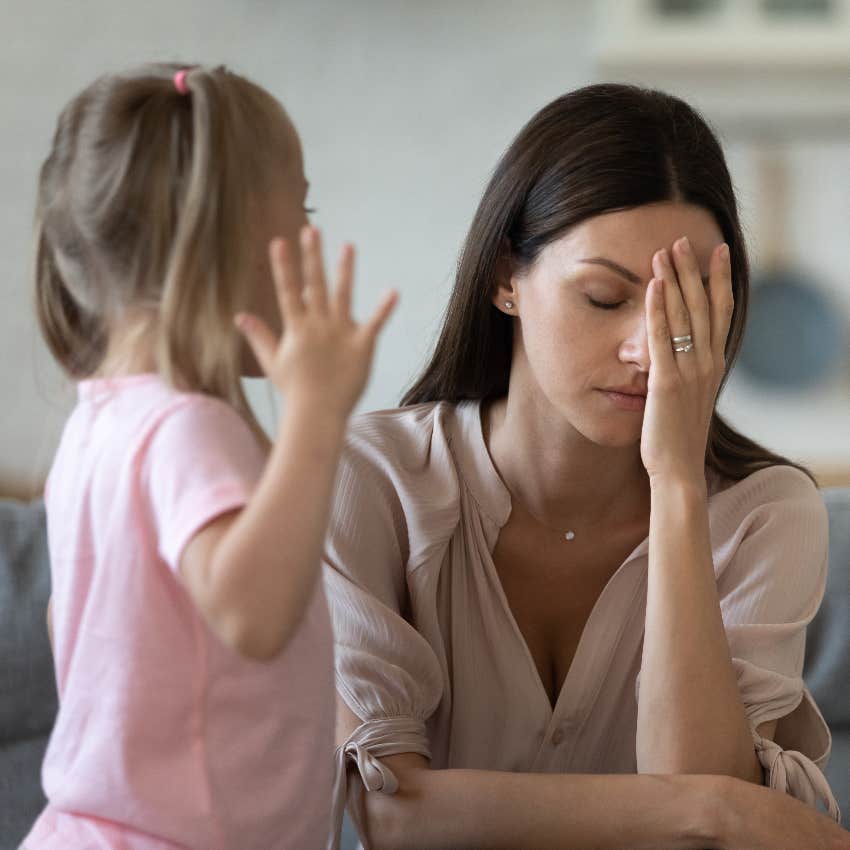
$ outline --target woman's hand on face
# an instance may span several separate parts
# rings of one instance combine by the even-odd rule
[[[398,300],[395,290],[386,294],[368,322],[359,324],[351,317],[351,295],[353,283],[354,251],[350,244],[343,247],[337,269],[334,294],[329,298],[318,229],[306,226],[301,233],[301,262],[299,268],[285,239],[273,239],[269,246],[269,255],[284,331],[280,339],[260,317],[243,313],[236,316],[236,323],[246,338],[263,372],[291,404],[304,402],[326,409],[329,415],[348,416],[364,388],[369,375],[376,339]]]
[[[653,277],[648,287],[646,297],[647,332],[650,363],[647,398],[641,437],[641,457],[651,480],[671,476],[692,481],[704,482],[704,460],[709,427],[716,397],[725,369],[725,349],[733,308],[729,251],[725,243],[715,247],[711,255],[708,290],[704,289],[696,257],[687,239],[682,237],[673,245],[672,256],[664,249],[653,256]],[[688,336],[692,337],[692,350],[675,352],[673,338]],[[677,343],[682,348],[686,341]]]

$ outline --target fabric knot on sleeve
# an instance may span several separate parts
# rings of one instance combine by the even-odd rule
[[[369,720],[357,727],[347,741],[335,750],[336,767],[334,783],[331,826],[332,832],[327,845],[328,850],[339,850],[343,815],[348,797],[348,769],[350,763],[355,765],[367,791],[394,794],[398,789],[398,781],[392,770],[381,762],[380,758],[403,753],[415,753],[430,759],[431,755],[423,722],[409,717]]]
[[[765,772],[767,787],[787,793],[810,805],[816,806],[819,801],[833,819],[840,822],[841,816],[840,810],[824,775],[814,762],[801,752],[794,750],[786,750],[773,741],[760,736],[754,730],[753,735],[756,753]]]

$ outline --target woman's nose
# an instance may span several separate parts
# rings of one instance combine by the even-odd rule
[[[637,365],[641,371],[648,372],[650,363],[649,358],[649,350],[645,315],[642,311],[625,330],[625,336],[620,346],[620,358],[621,362]]]

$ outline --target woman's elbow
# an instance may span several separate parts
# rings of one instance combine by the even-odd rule
[[[396,793],[390,794],[379,791],[366,791],[359,777],[353,782],[350,791],[352,798],[349,811],[361,836],[373,850],[422,850],[425,827],[423,819],[423,797],[420,787],[421,772],[429,770],[427,766],[423,767],[406,765],[402,768],[396,763],[391,768],[398,781]],[[406,756],[397,756],[384,760],[393,762]]]

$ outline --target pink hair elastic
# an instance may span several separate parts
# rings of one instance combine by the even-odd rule
[[[189,95],[189,90],[186,84],[186,77],[190,69],[186,68],[187,69],[182,69],[176,72],[173,79],[175,87],[179,94],[184,95]]]

